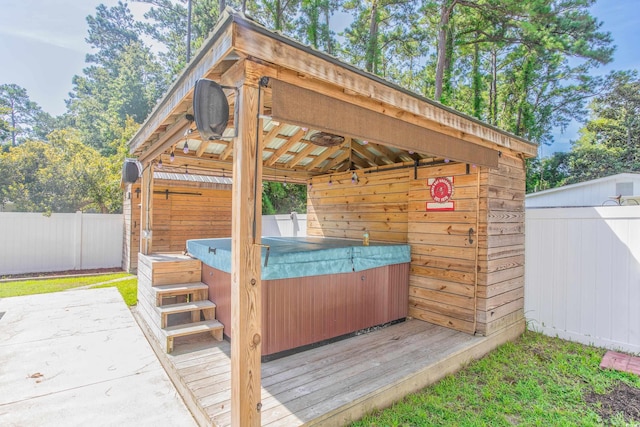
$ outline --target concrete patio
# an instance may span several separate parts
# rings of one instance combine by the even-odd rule
[[[82,290],[0,299],[0,426],[50,425],[77,425],[196,426],[195,422],[163,369],[116,288]]]

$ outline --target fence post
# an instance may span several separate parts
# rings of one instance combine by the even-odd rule
[[[82,223],[83,219],[82,215],[82,211],[77,211],[75,215],[74,222],[74,269],[78,270],[82,268],[82,242],[83,238],[82,233]]]

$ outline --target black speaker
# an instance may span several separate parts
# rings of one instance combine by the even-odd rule
[[[205,140],[220,139],[227,125],[229,116],[229,105],[225,94],[220,85],[212,80],[205,79],[201,79],[196,82],[194,90],[193,107],[195,122],[201,137]]]
[[[122,175],[122,180],[126,183],[135,183],[139,177],[140,173],[139,162],[134,159],[125,159],[123,166]]]

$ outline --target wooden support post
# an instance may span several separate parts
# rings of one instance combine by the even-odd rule
[[[144,166],[141,179],[141,208],[140,212],[141,216],[140,221],[140,252],[144,254],[152,254],[152,241],[153,211],[153,189],[154,185],[153,178],[153,171],[154,167],[153,163],[149,162]]]
[[[259,89],[256,84],[250,87],[246,82],[240,88],[238,97],[239,109],[238,135],[234,142],[233,166],[232,251],[231,329],[232,333],[231,348],[231,417],[233,426],[244,427],[260,426],[261,422],[261,269],[260,245],[261,226],[262,158],[257,156],[257,147],[261,147],[262,131],[258,132]]]

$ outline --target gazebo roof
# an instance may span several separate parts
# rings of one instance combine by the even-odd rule
[[[303,182],[314,176],[356,169],[383,168],[398,164],[417,165],[451,160],[495,166],[500,151],[510,149],[524,157],[536,156],[537,147],[532,143],[411,92],[383,79],[265,28],[242,14],[227,10],[210,36],[131,141],[129,150],[144,163],[161,160],[167,171],[181,172],[187,168],[190,172],[207,175],[230,174],[233,153],[235,90],[224,89],[231,107],[228,127],[220,140],[202,140],[188,114],[193,114],[193,87],[199,78],[208,78],[224,85],[234,85],[245,68],[272,81],[264,86],[262,126],[263,138],[262,153],[264,179]],[[337,134],[345,139],[337,145],[328,147],[311,142],[318,132]]]

